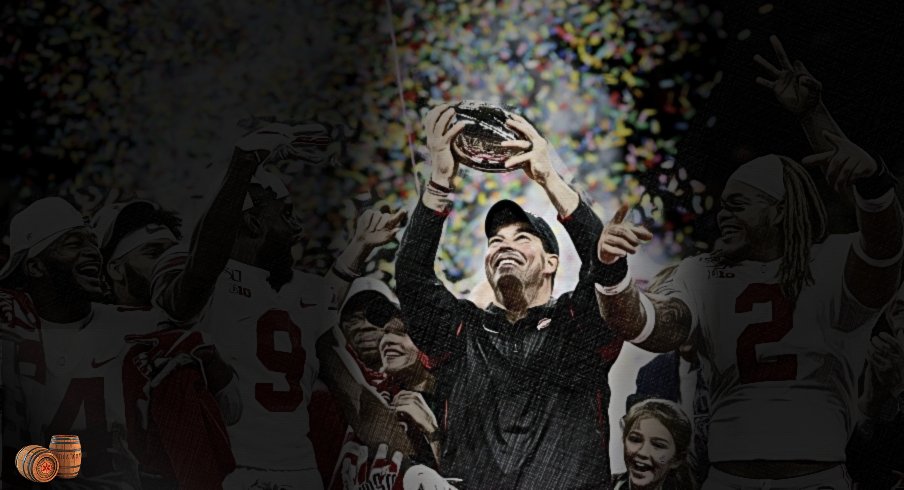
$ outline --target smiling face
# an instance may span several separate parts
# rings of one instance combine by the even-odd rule
[[[79,227],[66,232],[35,257],[26,261],[26,274],[37,280],[50,284],[53,289],[61,294],[66,293],[80,295],[85,298],[99,298],[103,293],[101,274],[102,259],[95,234],[88,227]]]
[[[177,243],[170,238],[160,238],[146,242],[117,259],[110,262],[107,266],[108,275],[116,284],[114,288],[119,296],[122,289],[129,298],[119,298],[123,304],[131,304],[133,300],[135,305],[143,305],[150,304],[151,299],[150,282],[153,269],[160,256],[167,250]]]
[[[248,238],[252,250],[254,265],[268,270],[272,273],[278,271],[290,273],[294,260],[292,250],[296,243],[302,239],[302,221],[295,211],[291,197],[278,198],[272,190],[263,188],[257,184],[252,184],[247,191],[254,203],[253,207],[245,211],[245,225],[242,236]]]
[[[677,457],[676,445],[672,435],[666,427],[656,417],[644,417],[637,420],[624,437],[624,454],[625,462],[633,489],[655,489],[659,486],[671,470],[680,467],[681,463]]]
[[[736,180],[729,180],[721,196],[721,209],[717,216],[721,236],[722,250],[726,257],[733,260],[751,259],[758,251],[771,247],[779,234],[782,215],[782,204],[754,187]]]
[[[541,239],[531,232],[528,223],[521,222],[502,226],[489,239],[489,244],[485,259],[485,268],[489,282],[498,296],[498,287],[500,279],[507,276],[513,277],[526,287],[530,286],[539,287],[545,279],[551,282],[558,264],[558,259],[556,255],[545,252]]]
[[[400,318],[395,317],[386,324],[384,332],[379,345],[379,349],[384,372],[391,375],[397,374],[414,366],[419,362],[418,359],[419,350],[408,335],[404,324]]]
[[[369,368],[373,370],[379,370],[381,362],[381,357],[379,349],[380,342],[383,334],[382,328],[371,323],[367,319],[363,308],[359,310],[350,312],[343,312],[340,324],[341,329],[344,335],[362,362]]]

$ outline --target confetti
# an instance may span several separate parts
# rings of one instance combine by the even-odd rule
[[[678,142],[718,77],[707,40],[723,36],[721,14],[689,0],[588,3],[575,0],[464,3],[415,1],[396,4],[389,16],[384,2],[366,2],[354,9],[327,8],[326,0],[295,2],[272,0],[250,5],[234,0],[188,4],[176,1],[87,4],[71,0],[51,3],[35,0],[15,13],[17,26],[3,34],[10,53],[2,63],[22,85],[17,93],[38,104],[18,109],[22,118],[1,128],[3,151],[35,169],[22,172],[11,185],[17,207],[43,195],[62,194],[90,213],[108,199],[149,198],[175,210],[195,209],[209,189],[212,174],[223,169],[234,140],[248,128],[235,123],[270,118],[321,121],[332,126],[344,168],[282,166],[309,235],[299,267],[324,272],[350,235],[357,210],[380,201],[392,207],[412,207],[429,168],[420,120],[431,106],[446,101],[473,99],[504,105],[532,120],[556,151],[556,168],[594,202],[596,211],[608,217],[622,201],[636,205],[638,214],[660,239],[646,251],[664,260],[697,247],[692,216],[712,206],[712,198],[677,151]],[[483,216],[491,203],[506,197],[533,208],[538,188],[520,172],[490,175],[462,169],[455,204],[440,250],[443,275],[460,292],[472,286],[482,270]],[[396,247],[378,250],[367,267],[391,280]],[[397,82],[390,28],[396,36],[402,80]],[[22,137],[32,130],[39,138]]]

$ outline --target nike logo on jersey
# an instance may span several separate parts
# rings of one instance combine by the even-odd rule
[[[103,361],[102,362],[98,362],[94,359],[92,359],[91,366],[93,368],[98,368],[116,359],[115,355],[114,357],[111,358]]]

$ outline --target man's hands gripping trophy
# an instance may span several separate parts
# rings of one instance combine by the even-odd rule
[[[465,121],[458,122],[453,127],[448,127],[450,121],[455,115],[455,110],[453,104],[442,104],[430,110],[424,120],[424,126],[427,137],[427,145],[432,166],[431,175],[431,181],[445,188],[452,189],[458,169],[458,165],[452,153],[451,142],[469,123]]]
[[[265,164],[271,162],[277,162],[282,160],[301,159],[307,155],[303,137],[307,130],[307,125],[295,126],[282,123],[273,123],[254,131],[240,138],[235,145],[237,149],[247,152],[251,152],[257,155],[260,164]]]

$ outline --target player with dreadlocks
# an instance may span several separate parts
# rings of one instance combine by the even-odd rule
[[[844,464],[846,446],[857,421],[858,377],[864,365],[872,326],[893,295],[900,278],[902,251],[902,216],[887,169],[843,136],[819,98],[820,85],[798,61],[792,64],[776,38],[771,39],[781,65],[778,69],[759,55],[755,60],[773,75],[774,79],[759,78],[756,82],[772,90],[782,106],[798,115],[816,154],[803,159],[803,164],[823,164],[828,182],[839,192],[853,190],[859,233],[826,236],[826,213],[808,172],[791,158],[769,155],[744,164],[730,176],[724,188],[718,220],[721,236],[716,251],[683,260],[673,276],[654,294],[643,293],[632,282],[629,273],[617,287],[597,287],[597,298],[604,317],[629,337],[638,337],[641,348],[656,352],[675,350],[692,332],[700,335],[699,355],[710,392],[709,459],[713,463],[703,490],[738,488],[851,488]],[[623,221],[628,208],[624,206],[602,233],[598,251],[604,264],[620,261],[650,235],[646,230]],[[639,478],[651,468],[636,465],[627,469]]]

